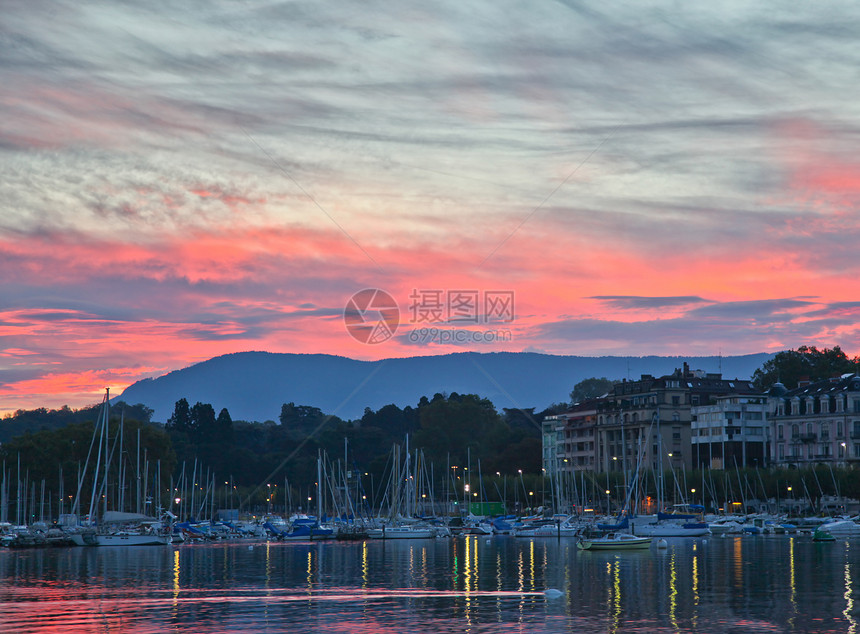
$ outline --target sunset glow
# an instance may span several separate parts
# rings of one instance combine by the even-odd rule
[[[745,4],[682,13],[661,4],[580,12],[562,4],[494,3],[353,6],[196,3],[163,9],[84,3],[52,2],[52,19],[30,2],[4,7],[0,108],[0,410],[95,404],[103,393],[221,354],[249,350],[334,354],[363,359],[502,349],[580,355],[727,355],[840,345],[850,356],[860,354],[858,105],[856,74],[860,52],[843,30],[860,19],[860,9],[793,8],[793,15]],[[421,290],[513,291],[516,317],[503,325],[511,340],[465,344],[410,342],[411,328],[460,324],[410,322],[410,296]],[[364,288],[382,288],[398,301],[402,324],[391,340],[362,345],[347,333],[342,313],[350,296]],[[472,329],[492,328],[482,313]]]

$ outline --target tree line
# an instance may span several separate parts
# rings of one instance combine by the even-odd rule
[[[277,421],[253,422],[233,419],[225,407],[217,413],[211,404],[179,399],[164,426],[151,422],[152,410],[143,405],[115,404],[111,410],[110,435],[117,437],[122,420],[126,442],[122,455],[126,473],[134,473],[142,461],[160,466],[148,472],[161,474],[163,488],[182,465],[200,464],[225,483],[247,493],[259,489],[261,483],[286,483],[299,494],[313,486],[316,476],[315,463],[320,450],[333,457],[346,456],[350,468],[375,476],[380,483],[394,444],[403,444],[408,434],[411,447],[422,450],[426,459],[441,466],[480,466],[485,474],[540,474],[542,464],[540,426],[546,416],[565,410],[570,403],[557,403],[537,413],[534,408],[497,410],[491,401],[476,394],[439,394],[421,397],[415,406],[386,405],[376,410],[367,407],[360,419],[347,421],[309,405],[283,404]],[[73,410],[69,408],[21,410],[0,422],[0,455],[7,478],[23,473],[30,485],[41,482],[55,498],[61,490],[66,497],[77,489],[80,470],[87,457],[99,406]],[[778,380],[790,389],[803,380],[813,381],[860,370],[860,358],[851,359],[837,346],[831,349],[802,346],[798,349],[779,352],[752,376],[759,389],[765,390]],[[612,388],[614,380],[593,377],[577,383],[570,395],[571,403],[605,394]]]

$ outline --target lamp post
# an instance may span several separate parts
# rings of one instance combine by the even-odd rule
[[[541,490],[541,502],[542,506],[546,506],[545,493],[545,486],[547,474],[546,473],[546,469],[542,467]]]
[[[611,516],[611,508],[610,493],[610,489],[607,488],[605,491],[607,498],[607,516]]]
[[[521,483],[522,488],[524,493],[524,504],[529,502],[528,497],[526,493],[526,488],[524,482],[522,469],[519,469],[518,471]]]

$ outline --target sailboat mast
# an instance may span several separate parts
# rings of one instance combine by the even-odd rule
[[[105,444],[105,451],[107,451],[107,444],[104,440],[104,426],[105,410],[108,406],[109,388],[107,388],[105,397],[103,403],[102,414],[98,422],[99,443],[96,454],[97,460],[93,478],[93,489],[90,501],[89,512],[89,519],[91,523],[96,506],[97,500],[98,483],[100,472],[102,453],[102,445]]]

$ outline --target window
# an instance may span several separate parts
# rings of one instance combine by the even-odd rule
[[[672,418],[673,421],[675,422],[680,421],[680,416],[678,412],[674,412]]]
[[[673,428],[673,432],[672,434],[673,440],[680,440],[681,438],[681,430],[678,426]]]
[[[860,444],[855,444],[854,447],[854,456],[860,458]]]
[[[777,427],[777,438],[781,441],[784,437],[784,426],[780,423]]]
[[[854,399],[853,402],[853,412],[856,413],[860,413],[860,399]]]
[[[762,412],[754,411],[747,411],[745,414],[745,420],[763,420]]]
[[[829,440],[830,438],[830,429],[828,424],[826,424],[822,423],[821,428],[821,439],[824,440]]]
[[[785,457],[785,447],[783,444],[779,444],[778,447],[778,456],[779,460],[783,460]]]
[[[838,438],[840,438],[844,437],[844,431],[843,422],[841,421],[837,421],[837,431],[836,433]]]
[[[679,405],[680,403],[680,396],[674,394],[671,398],[671,404],[675,406]],[[860,409],[856,410],[860,412]]]

